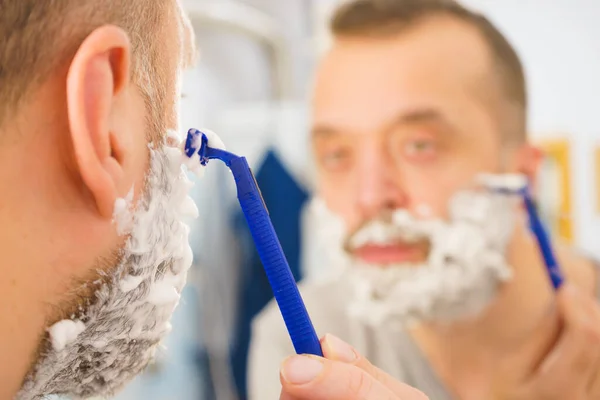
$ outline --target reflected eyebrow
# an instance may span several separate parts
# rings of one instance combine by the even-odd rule
[[[440,112],[432,108],[422,108],[399,112],[383,126],[385,132],[401,125],[407,125],[423,123],[430,123],[451,126],[450,121]],[[343,133],[346,135],[350,133],[350,129],[345,128],[341,129],[326,123],[319,124],[315,124],[311,131],[313,139],[325,139],[335,137]]]
[[[311,129],[311,134],[313,138],[326,138],[335,136],[339,134],[339,132],[335,129],[329,126],[323,125],[319,126],[319,124]]]
[[[418,109],[411,111],[399,113],[397,117],[394,120],[394,125],[401,124],[407,124],[425,122],[440,122],[448,125],[448,122],[444,116],[439,112],[437,110],[428,108]]]
[[[456,132],[457,130],[453,120],[452,121],[440,111],[432,108],[424,108],[420,109],[416,109],[399,113],[385,129],[384,132],[390,132],[396,129],[409,128],[422,128],[436,132]]]

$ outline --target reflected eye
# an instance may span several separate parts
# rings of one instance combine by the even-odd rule
[[[322,152],[320,156],[320,163],[325,169],[332,170],[340,170],[348,166],[350,162],[351,156],[351,152],[347,149],[341,148]]]
[[[405,155],[410,158],[417,159],[429,158],[434,156],[437,150],[436,144],[433,140],[429,139],[415,139],[417,140],[412,140],[405,143],[404,150]]]
[[[434,143],[430,140],[416,140],[409,142],[406,146],[406,150],[408,154],[414,154],[426,152],[435,150]]]

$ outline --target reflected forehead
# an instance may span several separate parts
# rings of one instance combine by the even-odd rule
[[[482,38],[471,26],[455,21],[438,19],[435,24],[423,23],[396,36],[385,38],[338,37],[329,51],[322,59],[315,77],[312,112],[313,132],[339,131],[363,133],[389,129],[390,125],[407,124],[440,124],[452,126],[460,125],[464,115],[490,111],[490,98],[498,98],[499,90],[490,77],[492,70],[491,57]]]
[[[463,22],[445,18],[438,18],[420,23],[413,28],[388,37],[337,37],[330,50],[321,61],[316,76],[316,89],[318,93],[334,91],[356,97],[362,94],[390,95],[409,89],[414,92],[421,92],[425,90],[445,91],[454,90],[490,90],[490,76],[493,72],[493,60],[488,46],[478,31],[473,27]]]

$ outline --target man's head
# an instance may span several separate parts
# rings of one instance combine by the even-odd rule
[[[319,194],[333,212],[343,218],[348,232],[356,232],[372,221],[390,222],[395,211],[402,210],[419,219],[448,218],[450,201],[454,194],[471,186],[477,173],[523,173],[531,177],[535,171],[536,153],[526,142],[526,90],[522,66],[513,48],[487,19],[464,8],[452,0],[355,0],[347,2],[338,9],[332,20],[333,45],[323,59],[317,72],[313,109],[313,145],[318,168]],[[415,238],[376,239],[377,233],[371,230],[369,241],[351,234],[346,244],[354,257],[365,263],[378,265],[417,264],[425,262],[431,254],[431,240]]]
[[[14,395],[29,372],[21,397],[26,398],[49,392],[67,392],[82,396],[112,392],[141,370],[150,359],[160,337],[168,330],[166,324],[182,285],[189,260],[186,229],[179,221],[179,204],[184,201],[187,184],[180,174],[178,159],[165,148],[167,131],[177,129],[178,79],[181,68],[192,59],[193,34],[176,0],[51,1],[0,0],[0,167],[2,273],[5,278],[0,284],[4,308],[0,314],[0,347],[10,362],[0,369],[3,383],[0,398]]]

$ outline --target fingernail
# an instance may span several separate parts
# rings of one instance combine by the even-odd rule
[[[295,355],[284,361],[282,369],[282,374],[285,380],[293,384],[304,384],[312,381],[320,374],[323,369],[323,364],[316,359],[307,356],[299,355]]]
[[[348,363],[352,363],[357,359],[357,355],[353,348],[349,345],[337,337],[328,333],[325,337],[325,343],[334,354],[336,360]]]

